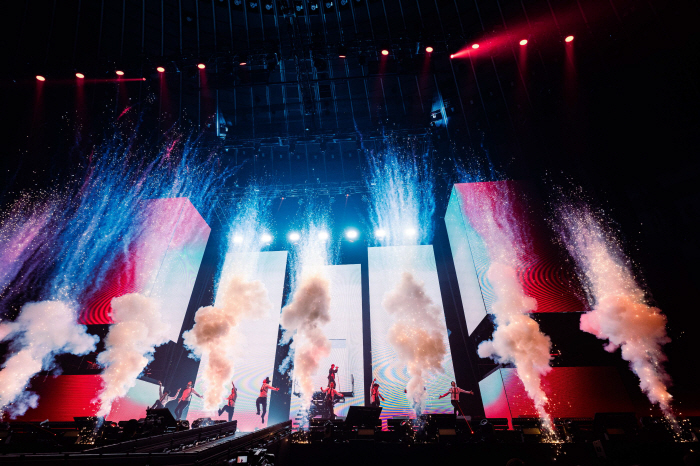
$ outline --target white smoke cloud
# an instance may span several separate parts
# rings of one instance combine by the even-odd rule
[[[135,386],[137,378],[152,359],[155,348],[167,341],[171,324],[164,317],[156,300],[138,293],[131,293],[112,299],[112,317],[115,323],[111,325],[109,332],[105,339],[105,350],[98,355],[97,361],[105,367],[101,375],[104,385],[96,400],[100,406],[97,416],[105,416],[110,413],[113,402],[118,398],[125,396],[129,389]]]
[[[516,366],[518,375],[546,426],[551,427],[551,419],[545,408],[548,399],[541,385],[541,377],[551,370],[550,363],[551,339],[541,332],[538,324],[527,313],[536,310],[537,304],[535,299],[524,294],[522,287],[518,281],[515,267],[493,262],[487,272],[487,279],[493,285],[496,299],[492,306],[496,327],[491,340],[483,342],[478,346],[478,355],[483,358],[491,357],[498,363],[511,363]]]
[[[443,338],[444,328],[442,317],[442,309],[426,294],[424,284],[416,280],[412,273],[404,271],[397,286],[385,296],[382,304],[388,313],[396,319],[388,332],[387,337],[401,363],[406,365],[410,378],[406,388],[406,394],[418,416],[423,412],[427,398],[426,379],[431,374],[444,372],[443,361],[447,354],[447,346]]]
[[[602,222],[588,208],[564,205],[559,209],[558,224],[563,241],[582,273],[592,311],[581,316],[581,329],[607,342],[605,349],[611,353],[620,347],[622,358],[630,362],[630,367],[639,378],[640,387],[652,403],[657,403],[668,417],[673,418],[671,407],[672,398],[667,389],[671,379],[662,366],[667,359],[661,347],[670,341],[666,332],[666,318],[659,309],[648,304],[644,292],[637,282],[619,243],[612,233],[605,229]]]
[[[542,333],[537,322],[530,317],[529,312],[537,309],[536,299],[526,296],[517,276],[517,271],[523,264],[523,258],[528,255],[529,239],[525,230],[513,213],[520,202],[506,181],[490,183],[477,183],[463,193],[463,206],[467,212],[469,221],[485,244],[491,264],[486,275],[493,288],[495,299],[490,310],[494,316],[495,330],[491,340],[479,344],[478,352],[481,357],[492,357],[496,362],[514,364],[527,393],[531,397],[549,435],[553,435],[551,417],[546,411],[547,397],[541,387],[542,377],[551,370],[551,339]]]
[[[13,339],[10,347],[11,354],[0,371],[0,407],[5,407],[13,418],[24,414],[26,410],[37,406],[39,396],[26,390],[31,378],[42,370],[53,369],[55,356],[62,353],[82,355],[94,350],[97,337],[87,334],[85,326],[76,324],[76,312],[68,303],[60,301],[29,302],[23,306],[17,319],[13,322],[0,323],[0,336],[2,340]]]
[[[195,316],[195,324],[192,329],[184,334],[185,345],[192,350],[197,357],[201,358],[203,369],[201,378],[204,384],[204,409],[215,410],[227,393],[227,387],[234,374],[234,363],[240,356],[240,350],[243,346],[244,335],[239,332],[238,327],[243,320],[263,319],[268,316],[273,306],[270,300],[265,286],[260,280],[250,281],[239,275],[235,275],[227,282],[220,284],[220,290],[216,305],[200,308]]]
[[[330,292],[330,283],[320,270],[304,275],[301,279],[291,302],[283,308],[281,318],[282,327],[289,333],[296,332],[293,345],[295,377],[299,380],[304,408],[308,408],[313,390],[313,377],[318,370],[320,361],[330,355],[331,345],[325,333],[323,327],[331,321],[330,308],[331,301]]]

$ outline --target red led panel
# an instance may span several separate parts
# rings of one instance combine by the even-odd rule
[[[26,421],[42,421],[48,419],[55,422],[62,422],[73,421],[73,417],[94,416],[99,409],[93,402],[102,386],[101,376],[97,374],[89,375],[63,375],[34,380],[32,390],[39,395],[39,403],[36,409],[30,409],[17,420]],[[130,389],[126,396],[115,401],[107,420],[115,421],[144,418],[146,414],[146,408],[152,405],[158,398],[158,386],[141,380],[136,380],[136,385]]]
[[[555,418],[567,418],[580,417],[593,418],[596,412],[627,412],[634,411],[634,407],[624,387],[616,367],[555,367],[543,379],[542,386],[549,400],[546,409]],[[495,371],[479,383],[486,417],[506,417],[510,419],[520,417],[538,417],[534,404],[526,392],[516,370],[512,368],[503,368]]]

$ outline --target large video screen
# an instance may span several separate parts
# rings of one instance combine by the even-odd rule
[[[404,271],[411,271],[416,279],[424,284],[424,291],[438,307],[443,308],[433,248],[431,245],[411,246],[371,247],[368,251],[368,262],[370,297],[371,323],[372,371],[380,387],[380,392],[385,399],[381,404],[382,408],[381,418],[385,429],[387,419],[397,416],[404,417],[416,417],[411,404],[404,391],[409,380],[409,375],[405,366],[400,363],[397,355],[386,338],[394,322],[394,317],[387,312],[383,305],[386,295],[395,289]],[[440,313],[444,330],[443,337],[448,352],[442,363],[443,372],[427,377],[426,387],[428,398],[424,413],[453,413],[449,397],[437,399],[449,389],[451,381],[455,380],[453,366],[446,325],[444,321],[444,313]],[[463,387],[466,391],[471,388]]]
[[[17,419],[23,421],[43,421],[47,419],[56,422],[64,422],[73,421],[73,417],[93,416],[98,412],[98,406],[93,402],[102,386],[102,378],[96,374],[89,375],[60,375],[56,377],[49,376],[43,379],[34,379],[31,389],[40,395],[38,408],[30,409],[22,416]],[[151,406],[159,398],[159,389],[158,385],[140,380],[136,380],[136,385],[129,390],[126,396],[118,400],[113,404],[110,414],[106,416],[107,420],[115,421],[144,418],[146,414],[146,408]]]
[[[330,283],[331,307],[331,322],[324,327],[324,331],[331,343],[331,355],[320,361],[320,368],[314,379],[314,388],[317,390],[328,385],[328,373],[332,363],[339,368],[336,376],[337,390],[344,393],[345,401],[335,405],[335,415],[345,417],[350,406],[364,406],[365,384],[363,366],[362,296],[361,279],[361,266],[357,264],[325,266],[324,272]],[[293,383],[290,417],[296,422],[303,416],[300,412],[302,403],[296,379]]]
[[[453,256],[469,334],[471,334],[487,313],[491,313],[491,307],[495,299],[493,288],[486,277],[490,262],[484,232],[479,230],[483,218],[492,215],[497,222],[510,222],[514,229],[522,233],[513,239],[518,243],[514,246],[523,251],[522,264],[517,271],[519,280],[526,295],[533,297],[537,300],[537,312],[581,312],[586,311],[580,284],[570,262],[566,260],[565,252],[554,243],[553,234],[546,224],[541,202],[529,183],[518,181],[500,181],[496,182],[464,183],[454,185],[445,218],[448,235]],[[507,218],[499,207],[507,203],[510,207]],[[506,198],[506,190],[513,195]]]
[[[177,341],[211,229],[187,198],[150,199],[143,202],[145,224],[144,231],[112,267],[100,287],[89,292],[79,320],[83,324],[111,324],[111,299],[132,292],[139,292],[157,299],[172,325],[170,339]]]
[[[267,376],[272,380],[276,368],[274,367],[287,259],[287,251],[248,253],[244,260],[249,264],[255,264],[250,276],[251,280],[259,280],[265,285],[270,300],[274,306],[266,318],[258,320],[242,320],[240,326],[240,334],[245,336],[244,346],[240,359],[234,362],[235,369],[234,380],[238,393],[233,419],[237,420],[239,431],[250,432],[267,426],[269,415],[262,423],[260,415],[256,415],[256,402],[262,382]],[[187,419],[191,422],[197,418],[210,417],[214,419],[227,419],[226,412],[221,416],[203,409],[203,404],[201,398],[193,397],[187,413]],[[241,260],[241,258],[227,257],[222,270],[222,282],[231,269],[227,261]],[[195,389],[201,394],[203,389],[199,382],[195,380]],[[268,415],[270,394],[268,392]],[[225,403],[222,398],[221,407]]]
[[[549,400],[546,409],[554,418],[574,418],[578,417],[593,418],[597,412],[630,412],[635,410],[625,388],[616,367],[556,367],[543,377],[542,386]],[[511,424],[512,418],[525,417],[539,417],[532,400],[527,394],[515,368],[502,368],[496,370],[479,383],[486,417],[508,418]]]

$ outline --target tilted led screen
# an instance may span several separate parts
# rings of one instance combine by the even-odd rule
[[[536,312],[582,312],[586,310],[580,283],[564,250],[555,245],[552,232],[547,225],[540,200],[529,183],[516,181],[465,183],[454,185],[446,213],[445,219],[468,329],[470,335],[491,309],[495,299],[493,288],[485,275],[491,263],[482,225],[487,216],[518,233],[512,236],[516,248],[522,252],[521,265],[516,272],[525,294],[538,300]]]

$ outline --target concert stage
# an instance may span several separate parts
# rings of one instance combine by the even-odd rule
[[[0,463],[65,463],[211,464],[239,461],[280,464],[447,463],[500,464],[517,457],[530,464],[644,464],[680,462],[698,443],[700,369],[694,348],[700,337],[697,289],[700,282],[699,185],[700,112],[698,8],[695,2],[608,0],[210,0],[14,1],[2,2],[7,53],[0,74],[5,136],[0,165]]]
[[[389,420],[390,430],[382,431],[376,419],[313,419],[309,430],[291,430],[291,420],[251,433],[236,432],[236,421],[98,446],[69,446],[66,441],[83,438],[75,426],[51,424],[35,425],[16,423],[10,425],[10,431],[1,431],[3,443],[0,447],[0,462],[10,465],[64,464],[68,465],[125,464],[161,466],[178,465],[208,465],[240,463],[283,466],[336,464],[341,465],[374,464],[430,464],[549,465],[594,466],[669,465],[690,466],[699,464],[696,435],[700,432],[700,419],[684,420],[684,442],[674,438],[659,419],[648,418],[637,421],[631,413],[604,413],[593,419],[556,419],[557,432],[564,441],[552,443],[543,438],[538,419],[520,419],[514,430],[507,430],[507,419],[470,419],[426,415],[420,424],[403,418]],[[63,445],[57,449],[58,437],[63,437]]]

